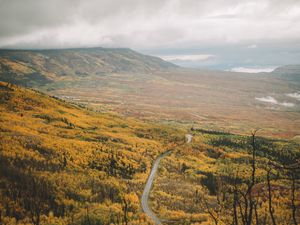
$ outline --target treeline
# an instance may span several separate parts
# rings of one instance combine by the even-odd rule
[[[215,130],[204,129],[200,128],[193,127],[192,126],[191,131],[196,132],[198,132],[206,134],[222,135],[229,135],[230,133],[225,131]]]

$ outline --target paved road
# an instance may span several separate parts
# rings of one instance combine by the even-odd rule
[[[158,217],[155,214],[150,208],[148,202],[150,192],[153,182],[156,173],[161,159],[171,153],[171,151],[167,151],[159,156],[155,161],[153,165],[149,176],[143,192],[141,202],[143,211],[156,223],[154,224],[160,225],[162,224]],[[188,134],[184,137],[186,137],[186,142],[189,143],[191,142],[193,136],[189,134]]]
[[[185,135],[186,139],[186,142],[189,143],[192,141],[193,136],[191,134],[187,134]]]

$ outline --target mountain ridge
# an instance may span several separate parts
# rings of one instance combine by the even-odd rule
[[[286,65],[278,67],[273,71],[272,70],[271,74],[276,76],[281,79],[288,80],[295,82],[296,82],[300,83],[300,65],[298,64],[289,64],[291,65]]]
[[[176,69],[180,67],[165,61],[157,57],[144,55],[128,48],[106,48],[99,47],[95,48],[81,48],[59,49],[38,49],[30,50],[0,49],[0,80],[27,86],[44,85],[58,80],[75,77],[83,77],[93,75],[99,76],[114,73],[137,73],[150,74],[156,71],[163,71]]]

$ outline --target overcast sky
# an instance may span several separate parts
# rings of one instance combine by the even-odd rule
[[[208,60],[205,56],[211,55],[210,60],[224,52],[224,48],[230,46],[239,49],[245,48],[252,52],[261,49],[265,49],[287,52],[291,49],[295,55],[290,60],[299,60],[300,42],[300,0],[198,0],[54,0],[0,0],[0,48],[54,48],[99,46],[108,47],[128,47],[153,54],[163,55],[168,52],[175,56],[184,52],[199,55],[199,61]],[[195,56],[191,58],[184,56],[183,60],[197,61]],[[192,51],[198,48],[198,52]]]

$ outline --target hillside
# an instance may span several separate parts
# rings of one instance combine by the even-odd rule
[[[157,71],[161,71],[178,68],[178,67],[159,58],[145,55],[136,52],[130,49],[112,48],[85,48],[81,49],[67,49],[45,50],[0,50],[0,80],[14,83],[26,86],[35,86],[48,84],[56,81],[73,79],[79,77],[85,77],[93,75],[100,76],[112,73],[151,73]]]
[[[251,185],[256,204],[255,208],[256,218],[259,223],[270,224],[271,218],[268,212],[268,190],[271,191],[275,220],[280,224],[292,224],[294,219],[299,220],[299,184],[292,183],[293,179],[299,180],[299,166],[289,170],[289,166],[299,164],[299,144],[291,141],[257,137],[255,141],[256,167],[256,178],[253,188],[251,184],[251,160],[253,148],[251,137],[198,128],[187,131],[187,127],[176,125],[171,126],[142,122],[135,119],[124,118],[117,114],[96,112],[36,91],[1,82],[0,84],[0,224],[58,224],[87,225],[110,224],[152,224],[151,220],[142,212],[140,202],[142,191],[154,159],[161,153],[171,150],[169,155],[162,160],[154,186],[150,194],[150,206],[165,224],[213,224],[216,219],[221,224],[231,224],[235,209],[238,214],[236,218],[240,224],[245,219],[244,210],[248,210],[244,203],[244,198],[249,201],[247,190]],[[184,136],[188,132],[194,135],[192,143],[185,145]],[[240,208],[234,208],[233,199],[235,199]],[[265,178],[269,174],[269,187]]]
[[[285,65],[287,66],[282,66],[275,69],[271,74],[277,76],[282,79],[289,80],[293,81],[294,82],[300,83],[300,65]]]
[[[115,223],[125,221],[124,204],[128,204],[126,219],[132,221],[138,221],[146,223],[147,219],[140,210],[139,199],[145,181],[153,159],[160,153],[171,147],[175,140],[183,140],[184,134],[181,130],[171,129],[163,126],[147,124],[134,120],[125,118],[112,114],[97,113],[65,102],[35,91],[26,89],[0,82],[0,216],[0,224],[14,224],[17,220],[21,223],[48,224],[71,224],[71,219],[83,224],[87,214],[86,207],[88,207],[90,219],[97,215],[98,221],[107,224],[108,220]]]

